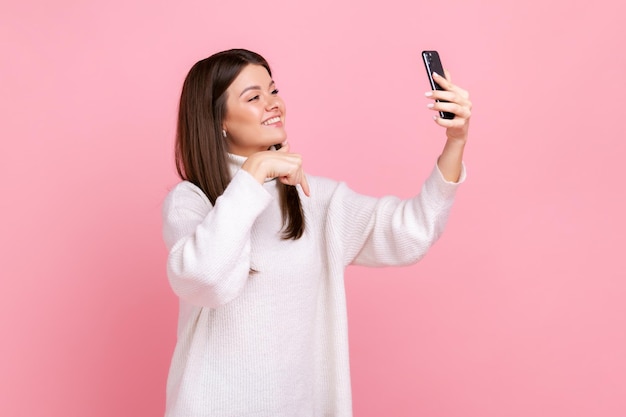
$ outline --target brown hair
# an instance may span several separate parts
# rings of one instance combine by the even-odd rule
[[[175,154],[176,168],[181,179],[189,181],[200,188],[214,205],[218,197],[222,195],[231,180],[228,164],[228,146],[222,135],[222,123],[227,111],[226,104],[227,95],[226,90],[243,69],[251,64],[264,66],[271,78],[271,70],[266,60],[258,54],[244,49],[233,49],[220,52],[198,62],[191,68],[184,82],[180,100],[176,137]],[[304,216],[298,192],[295,186],[279,183],[280,204],[283,222],[282,238],[298,240],[303,234],[305,225]]]

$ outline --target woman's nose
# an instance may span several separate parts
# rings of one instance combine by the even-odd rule
[[[272,110],[278,108],[279,106],[280,99],[279,98],[275,96],[271,96],[267,103],[266,108],[267,111]]]

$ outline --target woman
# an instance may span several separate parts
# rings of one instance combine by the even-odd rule
[[[164,239],[168,248],[167,272],[172,287],[180,299],[178,338],[168,378],[166,417],[224,416],[253,417],[352,416],[346,307],[343,278],[344,268],[350,264],[378,266],[410,264],[422,258],[444,228],[457,186],[464,178],[462,158],[468,131],[471,106],[466,92],[439,75],[435,79],[445,90],[426,93],[433,100],[430,109],[451,112],[457,116],[452,120],[435,119],[446,131],[447,141],[434,169],[417,197],[404,201],[391,197],[377,199],[356,194],[344,184],[323,178],[304,176],[301,156],[290,152],[285,129],[285,104],[278,94],[268,63],[256,53],[241,49],[220,52],[193,65],[184,83],[180,102],[176,146],[176,164],[182,180],[168,195],[163,205]]]

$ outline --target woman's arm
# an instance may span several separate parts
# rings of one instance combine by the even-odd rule
[[[344,265],[353,264],[368,266],[392,266],[412,264],[421,259],[442,233],[447,221],[457,188],[464,179],[464,171],[460,173],[459,181],[455,183],[446,181],[438,168],[434,167],[432,173],[424,183],[421,192],[412,199],[404,200],[391,196],[376,198],[361,195],[351,190],[344,184],[338,184],[330,198],[325,229],[326,241],[330,247],[330,253],[340,255]]]
[[[356,195],[343,187],[339,187],[331,204],[331,227],[339,231],[340,238],[335,242],[343,248],[344,262],[374,266],[407,264],[415,262],[423,257],[442,232],[446,224],[458,184],[464,180],[463,154],[468,134],[472,106],[468,92],[452,83],[448,72],[446,71],[447,79],[434,73],[435,80],[444,90],[427,91],[426,96],[434,100],[428,107],[437,112],[441,111],[455,113],[455,118],[450,120],[435,116],[435,122],[446,129],[446,143],[437,162],[437,167],[425,182],[419,195],[409,200],[401,201],[391,196],[376,200]]]
[[[167,272],[173,291],[182,299],[194,305],[209,307],[216,307],[224,304],[235,298],[241,292],[249,276],[251,248],[251,230],[253,223],[273,198],[247,172],[239,171],[213,207],[199,188],[188,182],[181,183],[168,195],[163,205],[163,236],[169,252],[167,262]]]

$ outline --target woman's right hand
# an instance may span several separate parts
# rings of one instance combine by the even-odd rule
[[[289,144],[284,142],[279,150],[258,152],[250,156],[241,167],[250,173],[260,184],[264,183],[266,179],[276,178],[283,183],[294,186],[300,184],[305,195],[310,197],[310,192],[309,185],[302,167],[302,158],[300,154],[289,153]]]

